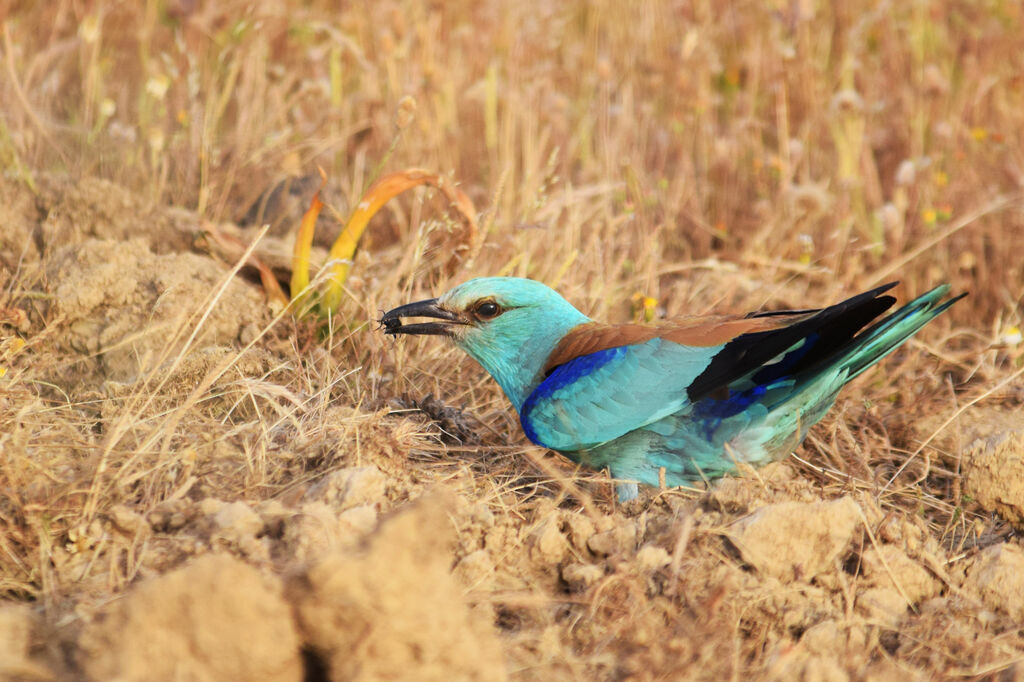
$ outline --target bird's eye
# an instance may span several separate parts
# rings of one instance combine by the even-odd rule
[[[476,306],[474,311],[477,316],[482,319],[490,319],[498,316],[502,311],[499,305],[493,301],[485,301],[480,303]]]

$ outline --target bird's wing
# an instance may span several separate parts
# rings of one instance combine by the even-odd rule
[[[589,449],[683,409],[690,401],[686,388],[713,364],[714,358],[726,349],[731,341],[749,334],[781,327],[792,321],[791,315],[758,318],[720,317],[663,326],[583,324],[571,331],[552,353],[545,368],[546,379],[532,392],[520,409],[520,418],[525,432],[532,441],[555,449],[568,451]]]
[[[754,313],[744,317],[718,317],[665,326],[583,324],[568,333],[548,358],[545,369],[546,378],[520,406],[520,420],[528,437],[536,443],[566,451],[590,449],[677,412],[705,398],[727,401],[740,383],[767,384],[816,364],[846,344],[859,330],[894,303],[894,298],[880,294],[895,285],[887,285],[822,310]]]

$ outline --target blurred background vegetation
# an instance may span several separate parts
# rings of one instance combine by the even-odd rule
[[[319,163],[328,171],[338,210],[347,213],[384,160],[388,170],[417,166],[451,174],[485,212],[486,242],[479,272],[515,272],[559,283],[570,258],[585,276],[572,278],[580,293],[605,301],[622,284],[652,294],[684,264],[714,256],[787,277],[806,276],[844,289],[902,277],[915,292],[945,279],[973,292],[972,304],[955,308],[953,318],[985,326],[1015,323],[1024,286],[1017,241],[1024,233],[1019,197],[1024,178],[1024,19],[1020,4],[1009,0],[826,3],[809,0],[713,2],[355,2],[72,2],[9,5],[3,18],[0,153],[4,166],[30,182],[34,171],[57,170],[107,177],[156,202],[193,207],[207,220],[242,220],[268,188],[288,177],[307,178]],[[406,200],[372,231],[372,246],[414,241],[419,209]]]

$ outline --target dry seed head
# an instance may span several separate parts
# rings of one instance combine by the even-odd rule
[[[804,154],[805,147],[802,141],[796,138],[791,138],[788,142],[788,152],[792,163],[795,163],[801,159]]]
[[[301,155],[297,152],[293,150],[285,154],[281,161],[281,170],[288,175],[293,176],[297,176],[301,175],[303,169]]]
[[[848,114],[858,113],[864,110],[864,103],[862,98],[855,90],[849,89],[845,89],[836,93],[833,98],[831,103],[831,107],[834,112]]]
[[[145,86],[146,92],[156,100],[163,100],[170,86],[170,79],[167,75],[161,74],[148,79]]]
[[[395,124],[400,131],[405,128],[414,120],[417,107],[416,99],[408,94],[400,99],[396,113],[395,120]]]
[[[936,64],[929,64],[924,68],[923,77],[923,82],[925,93],[930,96],[940,96],[946,94],[949,90],[949,81]]]
[[[403,37],[407,30],[405,15],[396,7],[391,9],[390,18],[391,28],[395,35],[399,38]]]
[[[899,229],[902,224],[902,219],[901,212],[893,202],[886,202],[877,212],[877,217],[885,232],[892,232]]]
[[[684,36],[680,49],[681,56],[684,60],[690,58],[693,54],[697,47],[699,42],[699,31],[695,28],[690,28]]]
[[[739,156],[739,144],[737,138],[718,136],[713,141],[712,146],[714,158],[717,163],[731,163]]]
[[[916,168],[914,162],[909,159],[905,159],[899,166],[895,175],[895,181],[897,185],[904,186],[908,186],[913,184],[916,178]]]
[[[154,127],[150,128],[147,140],[153,152],[158,154],[163,151],[165,144],[165,135],[163,129],[155,125]]]
[[[947,121],[939,121],[932,126],[932,131],[936,137],[946,139],[952,138],[954,130],[952,125]]]
[[[86,17],[79,26],[78,33],[79,37],[87,44],[93,44],[98,40],[100,33],[100,21],[98,15],[93,14]]]
[[[135,127],[116,120],[110,122],[108,132],[111,138],[125,144],[134,144],[138,137],[138,135]]]
[[[826,211],[830,205],[832,200],[831,196],[824,186],[812,183],[793,185],[787,197],[792,206],[808,214],[815,215]]]

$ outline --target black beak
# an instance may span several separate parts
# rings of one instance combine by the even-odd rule
[[[456,314],[441,307],[436,299],[430,299],[399,306],[385,313],[379,321],[386,334],[439,335],[448,336],[452,335],[452,325],[466,324]],[[430,322],[411,324],[402,324],[402,317],[425,317],[443,320],[443,322]]]

